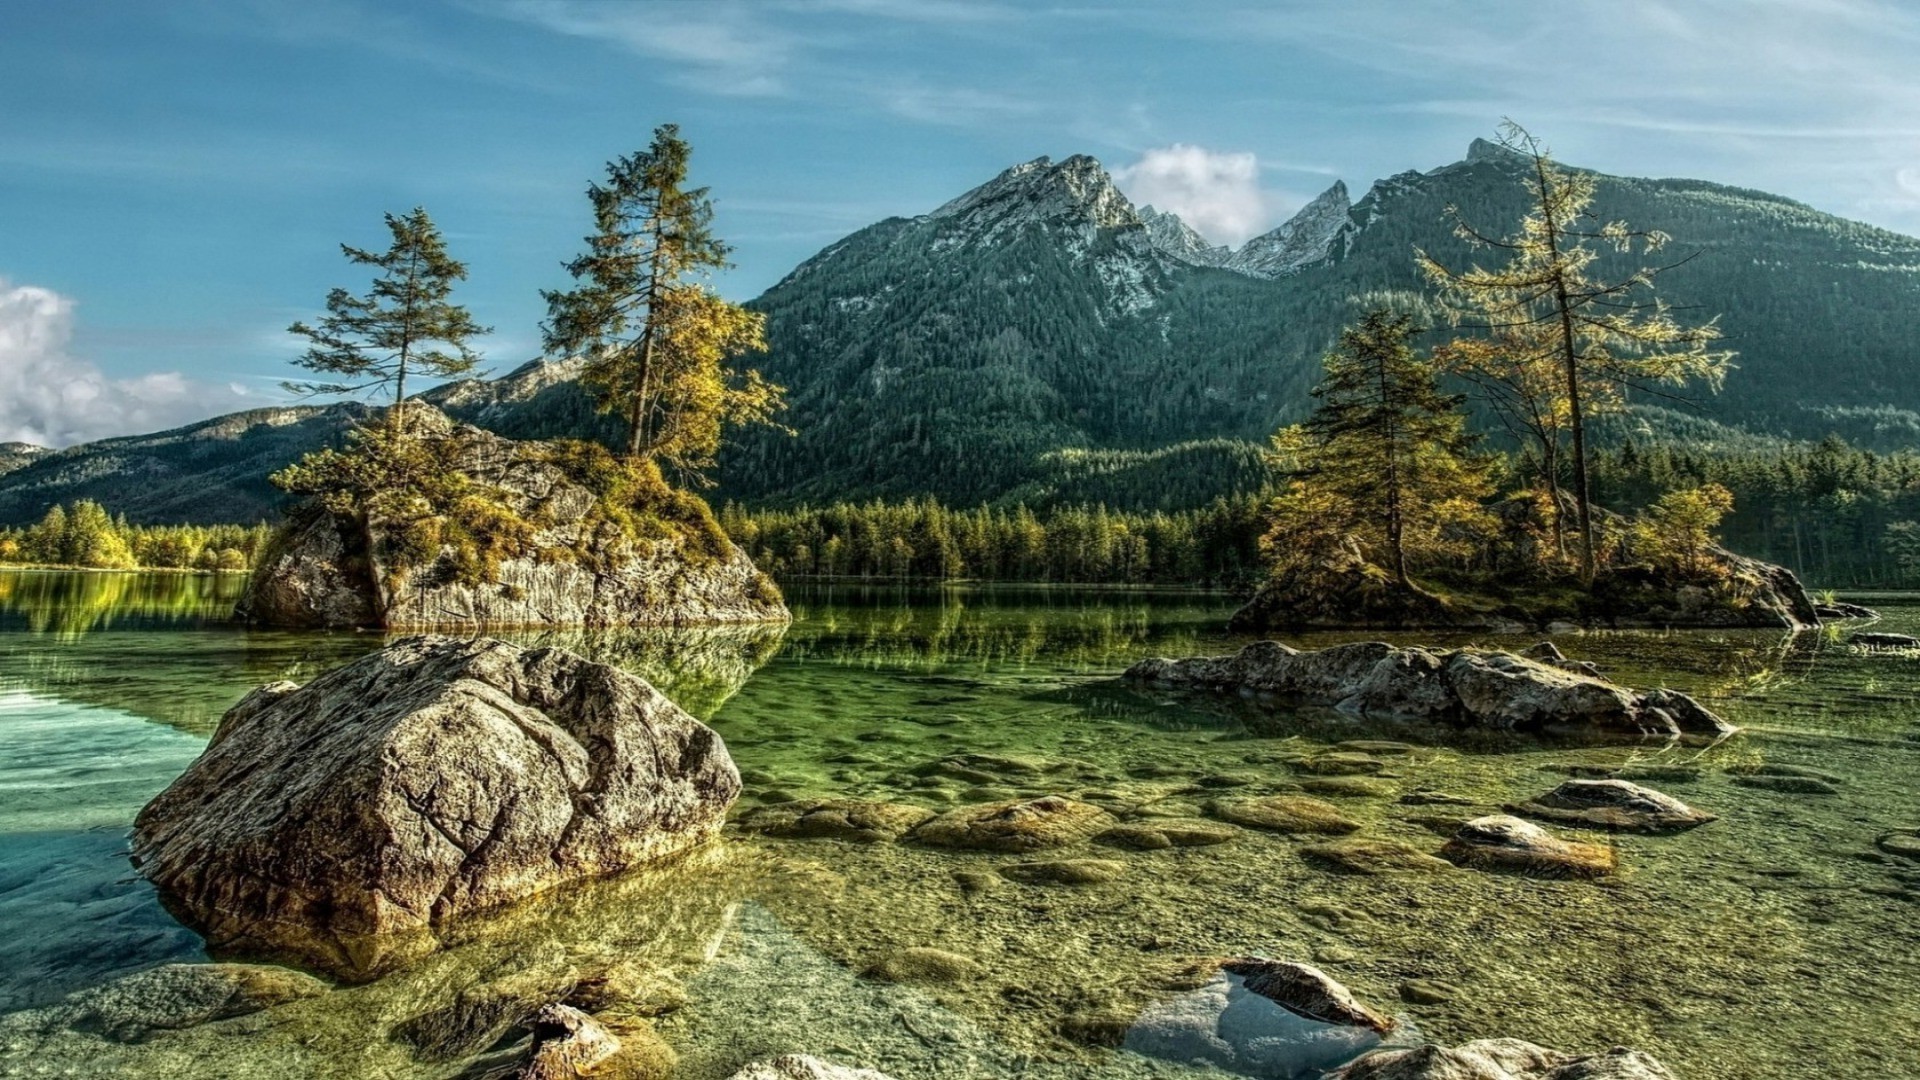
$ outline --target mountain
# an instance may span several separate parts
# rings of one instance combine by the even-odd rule
[[[1322,355],[1367,298],[1426,291],[1411,257],[1416,245],[1453,264],[1488,260],[1454,235],[1449,206],[1493,234],[1513,230],[1525,210],[1516,154],[1477,140],[1459,162],[1382,179],[1355,203],[1337,183],[1275,230],[1222,255],[1170,214],[1132,208],[1091,158],[1027,162],[925,217],[885,220],[831,246],[753,302],[770,320],[766,374],[789,387],[796,439],[749,433],[723,459],[723,490],[750,502],[931,494],[962,503],[1035,490],[1069,501],[1077,489],[1057,472],[1062,452],[1138,463],[1128,482],[1150,499],[1177,482],[1191,501],[1220,493],[1177,449],[1231,439],[1254,445],[1307,410]],[[1641,425],[1657,433],[1673,418],[1760,438],[1815,438],[1832,431],[1871,445],[1888,445],[1920,430],[1920,352],[1908,324],[1920,307],[1920,240],[1831,216],[1767,193],[1690,180],[1596,176],[1595,216],[1668,232],[1676,239],[1662,257],[1685,264],[1660,278],[1660,295],[1691,317],[1719,316],[1738,366],[1717,396],[1699,392],[1693,405],[1655,398]],[[1608,254],[1596,266],[1600,273],[1630,273],[1638,264]]]
[[[1486,259],[1453,235],[1448,206],[1493,233],[1511,230],[1524,210],[1514,154],[1477,139],[1460,162],[1379,180],[1357,202],[1337,183],[1276,229],[1233,250],[1210,244],[1176,215],[1131,203],[1094,158],[1026,161],[922,216],[883,220],[826,247],[750,304],[767,315],[770,351],[755,363],[788,389],[792,435],[746,432],[723,455],[716,497],[779,503],[931,495],[962,504],[1018,498],[1034,503],[1093,501],[1144,507],[1191,505],[1261,483],[1258,449],[1274,429],[1305,414],[1322,355],[1368,297],[1424,290],[1410,255],[1416,245],[1452,263]],[[1695,316],[1719,314],[1738,365],[1721,392],[1684,409],[1669,401],[1647,402],[1622,429],[1642,438],[1715,432],[1718,440],[1809,438],[1833,432],[1868,446],[1912,445],[1920,436],[1920,351],[1909,323],[1920,309],[1920,241],[1822,213],[1772,194],[1689,180],[1597,176],[1596,216],[1671,233],[1669,257],[1686,263],[1661,278],[1661,296]],[[345,431],[354,407],[257,410],[175,430],[38,454],[0,474],[0,524],[36,518],[50,502],[91,496],[137,520],[254,520],[277,504],[265,474]],[[498,380],[452,383],[422,395],[453,415],[516,438],[613,433],[574,383],[574,363],[531,363]],[[1631,267],[1606,256],[1602,273]]]
[[[21,467],[50,452],[47,448],[23,442],[0,442],[0,476]]]

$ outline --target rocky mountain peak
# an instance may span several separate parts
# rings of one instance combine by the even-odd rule
[[[1468,164],[1484,162],[1511,164],[1523,157],[1519,153],[1496,142],[1482,138],[1475,138],[1469,146],[1465,160]]]
[[[1177,260],[1196,265],[1213,266],[1223,265],[1231,255],[1231,247],[1210,245],[1201,235],[1176,214],[1147,205],[1138,210],[1138,217],[1154,247]]]
[[[1331,187],[1308,203],[1289,220],[1270,232],[1250,240],[1222,264],[1227,268],[1256,277],[1275,278],[1287,275],[1324,260],[1329,256],[1338,237],[1350,227],[1351,199],[1343,181],[1336,181]]]
[[[934,220],[947,219],[961,223],[971,232],[993,238],[1009,227],[1031,222],[1081,229],[1117,228],[1141,223],[1131,202],[1120,192],[1103,166],[1089,155],[1075,155],[1056,163],[1046,156],[1011,167],[990,181],[944,204],[927,216]]]

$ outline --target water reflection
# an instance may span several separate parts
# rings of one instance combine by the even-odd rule
[[[202,625],[227,619],[245,587],[246,575],[233,573],[205,574],[0,570],[0,632],[23,629],[36,634],[50,634],[65,639],[100,630],[157,628],[183,625]]]

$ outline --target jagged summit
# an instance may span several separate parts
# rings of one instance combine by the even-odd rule
[[[1308,203],[1289,220],[1270,232],[1250,240],[1223,264],[1226,268],[1257,277],[1278,278],[1324,260],[1331,254],[1336,240],[1351,227],[1350,214],[1352,206],[1348,191],[1343,181],[1336,181],[1331,187]]]
[[[970,229],[997,232],[1006,226],[1032,221],[1075,227],[1114,228],[1140,224],[1140,218],[1129,200],[1120,192],[1098,159],[1079,153],[1056,163],[1044,156],[1009,168],[993,179],[952,200],[926,215],[930,218],[963,221]]]
[[[1212,245],[1175,213],[1158,210],[1150,204],[1138,209],[1138,216],[1155,248],[1179,260],[1197,265],[1222,266],[1232,254],[1232,249],[1224,245]]]

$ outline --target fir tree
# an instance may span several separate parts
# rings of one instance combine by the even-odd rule
[[[311,346],[295,364],[321,374],[338,377],[337,381],[287,383],[288,389],[304,394],[343,394],[392,388],[394,408],[390,414],[395,431],[404,430],[403,408],[409,374],[446,378],[474,372],[480,359],[468,342],[491,331],[474,323],[469,312],[449,299],[455,282],[466,279],[467,268],[450,257],[440,232],[423,208],[417,207],[405,216],[384,215],[393,242],[384,254],[342,245],[342,252],[353,265],[373,267],[377,274],[367,295],[355,296],[342,287],[331,290],[326,301],[327,313],[316,327],[296,321],[288,332],[307,338]]]
[[[1325,379],[1313,392],[1319,403],[1308,420],[1275,436],[1277,464],[1292,477],[1291,487],[1275,504],[1276,520],[1269,542],[1290,554],[1303,554],[1350,537],[1372,550],[1402,587],[1412,588],[1409,556],[1438,553],[1449,545],[1449,531],[1467,531],[1483,518],[1480,501],[1489,493],[1488,466],[1472,453],[1474,438],[1466,432],[1460,396],[1441,393],[1434,363],[1417,355],[1408,344],[1413,330],[1410,317],[1376,309],[1342,334],[1338,346],[1324,358]]]
[[[695,475],[712,462],[725,424],[766,422],[781,405],[781,391],[750,371],[736,374],[725,363],[744,352],[764,350],[764,317],[714,295],[698,278],[727,266],[728,246],[712,234],[708,189],[687,187],[689,147],[674,124],[658,127],[649,148],[609,163],[606,182],[589,185],[596,232],[586,238],[587,251],[565,265],[577,284],[572,289],[543,291],[549,313],[543,328],[545,347],[554,354],[583,354],[588,361],[582,377],[604,411],[616,413],[625,420],[627,457],[659,461]]]

